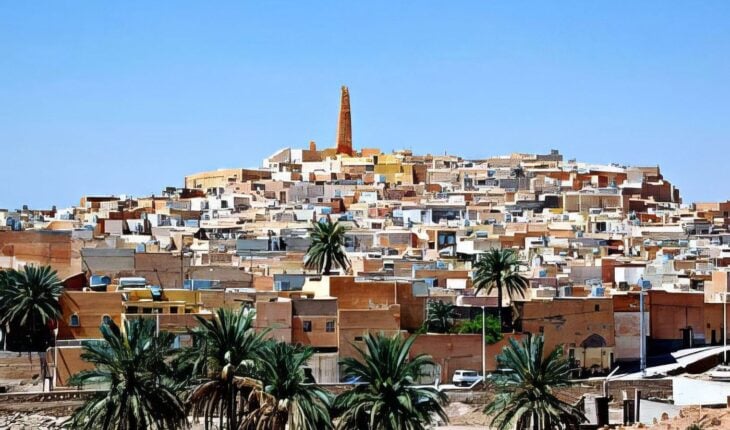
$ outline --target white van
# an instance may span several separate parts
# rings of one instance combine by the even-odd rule
[[[453,376],[452,381],[454,385],[459,386],[470,386],[476,382],[481,380],[482,378],[477,371],[471,370],[456,370]]]

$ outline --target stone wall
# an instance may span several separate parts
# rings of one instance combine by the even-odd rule
[[[64,278],[81,271],[81,261],[79,251],[79,241],[72,241],[71,231],[0,231],[0,256],[14,257],[19,261],[40,265],[49,265],[58,272],[59,278]]]
[[[38,355],[34,353],[29,356],[28,353],[6,352],[0,352],[0,386],[5,381],[9,380],[24,381],[31,381],[35,375],[40,375],[41,371],[40,363]]]

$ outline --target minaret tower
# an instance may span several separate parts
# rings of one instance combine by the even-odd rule
[[[346,85],[341,87],[341,100],[338,123],[337,138],[336,142],[337,154],[346,154],[353,157],[352,136],[351,116],[349,91]]]

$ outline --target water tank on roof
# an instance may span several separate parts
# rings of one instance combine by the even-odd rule
[[[540,270],[539,272],[539,276],[540,278],[544,278],[547,277],[547,271],[545,270]]]
[[[594,297],[603,297],[605,292],[605,288],[602,286],[593,285],[591,289],[591,296]]]
[[[91,275],[89,283],[91,287],[102,286],[106,286],[110,284],[111,284],[111,279],[109,276],[95,275]]]

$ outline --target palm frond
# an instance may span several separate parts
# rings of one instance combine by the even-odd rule
[[[509,372],[495,374],[493,381],[496,388],[495,398],[485,407],[484,412],[492,417],[491,426],[499,430],[515,428],[520,429],[537,422],[537,428],[554,429],[562,429],[569,425],[576,425],[585,419],[582,413],[575,407],[558,399],[553,392],[557,388],[570,386],[570,368],[567,361],[561,356],[558,348],[545,355],[544,350],[544,340],[542,336],[527,336],[520,343],[513,338],[509,339],[509,343],[497,357],[498,367],[511,370]]]
[[[365,349],[356,348],[361,356],[360,359],[349,357],[340,361],[347,376],[358,376],[362,384],[337,396],[333,405],[333,411],[339,418],[337,429],[424,429],[433,425],[436,417],[444,422],[448,421],[443,406],[447,401],[446,395],[432,387],[416,387],[414,384],[425,366],[434,365],[433,359],[424,355],[409,358],[411,348],[415,339],[415,335],[404,340],[398,335],[391,337],[366,334],[364,337]]]
[[[346,271],[351,265],[344,248],[345,240],[345,229],[338,221],[333,223],[328,219],[324,222],[313,222],[309,230],[311,243],[305,255],[304,264],[307,269],[316,270],[320,273],[328,275],[333,267],[338,267]]]
[[[110,429],[160,429],[187,428],[187,413],[184,405],[169,382],[172,371],[168,363],[174,336],[163,332],[157,335],[154,321],[145,319],[126,321],[123,333],[113,324],[103,324],[100,328],[104,341],[91,341],[84,344],[82,359],[94,365],[93,369],[80,372],[74,375],[69,382],[72,386],[104,385],[109,387],[108,393],[101,394],[89,400],[73,414],[69,423],[71,428]]]

